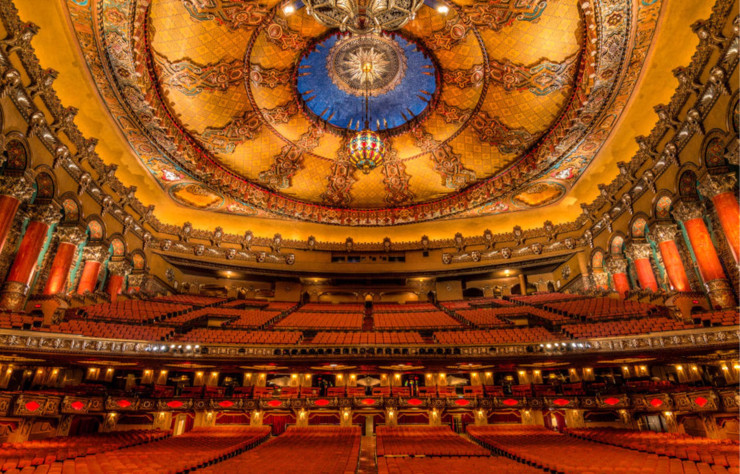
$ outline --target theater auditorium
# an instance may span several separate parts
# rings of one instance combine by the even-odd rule
[[[218,473],[333,474],[613,474],[740,474],[740,320],[739,103],[740,19],[737,0],[0,0],[0,474]]]

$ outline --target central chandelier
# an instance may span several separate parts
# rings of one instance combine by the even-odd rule
[[[376,64],[380,57],[369,52],[370,53],[359,55],[363,57],[358,65],[359,73],[359,78],[364,87],[364,129],[355,134],[350,140],[348,145],[349,160],[366,175],[384,161],[386,149],[384,140],[379,134],[370,129],[369,87],[374,80],[378,67],[382,62]]]
[[[423,4],[425,0],[303,0],[309,14],[324,26],[358,34],[379,33],[383,31],[393,31],[402,28],[405,24],[414,19],[416,13]]]

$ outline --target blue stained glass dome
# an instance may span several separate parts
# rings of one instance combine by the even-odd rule
[[[404,125],[425,112],[435,96],[437,85],[437,68],[433,61],[412,41],[399,34],[376,36],[351,36],[339,33],[335,33],[318,42],[298,63],[296,73],[296,89],[307,111],[322,120],[337,128],[355,131],[365,129],[364,118],[364,89],[370,89],[370,120],[367,128],[375,131],[391,130]],[[374,62],[371,82],[357,76],[367,72],[367,61]]]

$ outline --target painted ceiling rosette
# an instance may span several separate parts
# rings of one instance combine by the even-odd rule
[[[327,29],[307,15],[301,3],[291,3],[296,10],[285,14],[286,2],[219,0],[67,0],[68,11],[88,67],[107,106],[136,155],[170,197],[181,205],[218,212],[343,225],[378,226],[497,214],[545,206],[561,200],[583,174],[610,134],[634,89],[658,21],[662,0],[477,0],[449,5],[446,15],[427,3],[402,30],[364,38]],[[384,137],[388,153],[383,164],[366,175],[349,164],[346,149],[348,138],[360,128],[363,66],[371,78],[370,127]]]

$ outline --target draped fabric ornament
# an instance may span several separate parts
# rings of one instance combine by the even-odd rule
[[[330,28],[337,28],[341,31],[348,31],[356,34],[379,33],[383,31],[392,31],[400,29],[407,23],[415,18],[415,14],[423,4],[424,0],[304,0],[308,13],[321,24]]]

